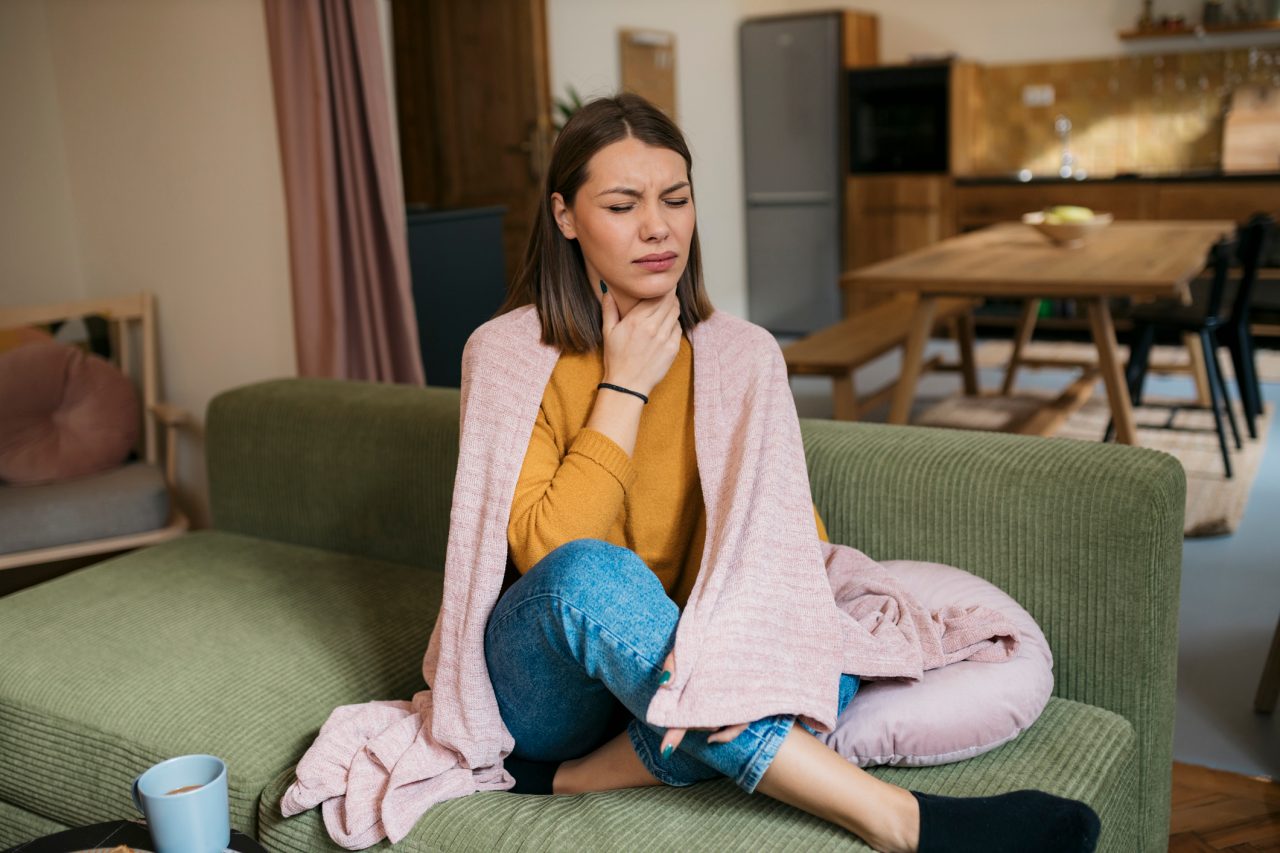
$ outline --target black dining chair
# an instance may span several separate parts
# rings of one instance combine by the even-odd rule
[[[1126,379],[1133,406],[1141,405],[1144,384],[1157,332],[1193,333],[1199,338],[1204,354],[1214,420],[1227,479],[1233,476],[1223,421],[1224,410],[1238,450],[1243,445],[1218,357],[1219,345],[1230,341],[1240,395],[1251,437],[1256,437],[1256,418],[1261,412],[1261,400],[1248,325],[1249,306],[1271,219],[1264,215],[1255,215],[1246,224],[1239,226],[1234,239],[1221,241],[1210,250],[1209,261],[1212,277],[1208,290],[1193,289],[1194,301],[1189,305],[1167,300],[1136,306],[1131,312],[1133,331]],[[1233,255],[1239,260],[1241,276],[1229,313],[1223,311],[1223,301]],[[1110,441],[1114,434],[1114,424],[1109,422],[1104,440]]]
[[[1254,214],[1239,235],[1240,244],[1238,258],[1241,268],[1239,287],[1234,298],[1231,315],[1219,330],[1219,342],[1230,351],[1239,392],[1250,437],[1257,438],[1256,422],[1263,412],[1263,401],[1256,363],[1254,343],[1250,329],[1250,312],[1259,272],[1265,258],[1276,249],[1275,241],[1280,238],[1280,232],[1273,218],[1265,214]]]

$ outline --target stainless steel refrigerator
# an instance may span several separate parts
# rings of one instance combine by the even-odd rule
[[[743,21],[740,27],[740,68],[744,149],[749,320],[779,334],[806,333],[840,320],[842,157],[840,14],[826,13]]]

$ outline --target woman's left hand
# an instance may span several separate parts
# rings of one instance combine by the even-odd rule
[[[726,743],[731,741],[743,732],[751,723],[747,722],[718,728],[702,727],[694,727],[694,730],[709,731],[713,733],[707,737],[708,743]],[[666,731],[661,743],[661,754],[664,759],[680,745],[689,728],[671,728]],[[664,671],[672,674],[666,683],[671,683],[675,676],[675,669],[674,652],[668,654],[664,664]]]

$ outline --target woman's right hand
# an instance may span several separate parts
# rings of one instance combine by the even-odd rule
[[[623,319],[619,319],[619,311],[611,293],[602,294],[604,381],[648,395],[665,376],[679,351],[682,330],[679,320],[680,307],[675,288],[662,296],[638,301]]]

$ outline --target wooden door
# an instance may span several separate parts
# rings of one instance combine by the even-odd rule
[[[506,272],[511,278],[521,265],[552,143],[544,0],[391,0],[397,103],[406,204],[444,208],[505,207],[503,238]]]

